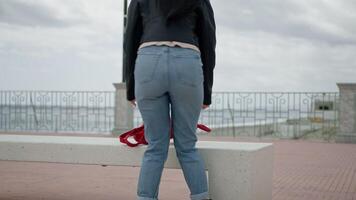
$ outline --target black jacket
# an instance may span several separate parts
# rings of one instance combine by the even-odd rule
[[[203,63],[204,79],[204,104],[209,105],[211,104],[211,98],[213,82],[213,72],[215,65],[216,30],[213,10],[209,0],[201,0],[199,5],[194,11],[194,12],[181,19],[174,21],[167,26],[165,25],[164,18],[157,9],[156,2],[158,1],[150,0],[131,0],[128,10],[127,23],[124,32],[124,60],[125,58],[124,69],[127,92],[127,100],[131,100],[135,99],[134,90],[134,70],[138,47],[141,43],[149,41],[177,41],[184,42],[196,45],[201,50],[201,58]]]

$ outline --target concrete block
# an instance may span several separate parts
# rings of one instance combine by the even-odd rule
[[[205,162],[208,173],[210,198],[217,200],[272,200],[273,156],[273,145],[268,143],[229,142],[215,141],[198,141],[196,145]],[[76,136],[54,136],[32,135],[6,135],[4,134],[0,136],[0,160],[29,161],[81,164],[111,165],[130,166],[141,166],[141,162],[146,146],[142,145],[132,148],[120,143],[117,137],[113,138],[88,137]],[[174,145],[170,145],[168,158],[165,164],[165,168],[181,168],[176,156]]]

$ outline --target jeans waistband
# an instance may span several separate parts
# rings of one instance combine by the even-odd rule
[[[139,49],[138,49],[137,53],[140,54],[161,54],[165,53],[182,54],[188,54],[199,55],[200,57],[200,52],[190,48],[185,48],[178,46],[174,46],[160,45],[162,46],[154,45],[149,45],[151,46],[146,46]]]

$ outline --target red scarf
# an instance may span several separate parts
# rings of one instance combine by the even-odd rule
[[[141,125],[141,126],[134,128],[120,135],[119,138],[120,142],[126,144],[131,147],[135,147],[141,144],[147,145],[148,144],[144,136],[144,124]],[[212,130],[206,126],[202,124],[198,124],[197,127],[198,128],[207,132],[209,132]],[[128,140],[129,137],[133,137],[136,142],[137,143],[133,143]],[[173,129],[171,126],[170,133],[170,138],[173,138]]]

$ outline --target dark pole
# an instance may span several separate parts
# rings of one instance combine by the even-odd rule
[[[127,21],[127,0],[124,0],[124,4],[123,8],[124,12],[123,25],[124,25],[123,28],[123,40],[124,42],[125,34],[125,29]],[[125,63],[124,48],[122,53],[123,57],[122,70],[122,82],[125,82],[125,73],[126,73],[125,69],[124,65],[125,67]]]

